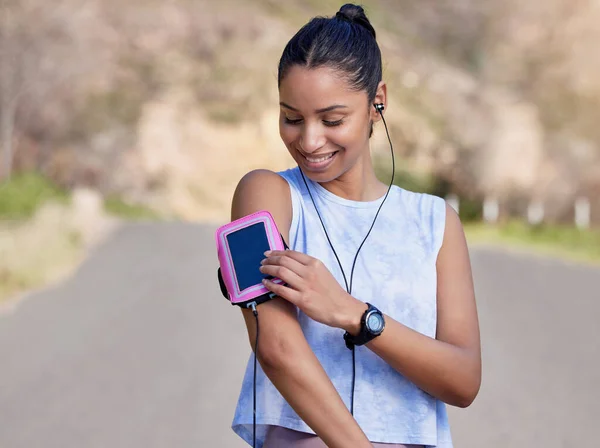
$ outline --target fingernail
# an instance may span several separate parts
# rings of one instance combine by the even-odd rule
[[[266,259],[262,259],[264,260],[261,260],[261,265],[264,265],[266,263]]]
[[[271,253],[273,251],[267,250],[269,251],[265,251],[264,254],[264,255],[268,257]]]

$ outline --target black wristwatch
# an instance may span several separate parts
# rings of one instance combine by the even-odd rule
[[[347,332],[344,334],[344,338],[347,348],[351,350],[356,346],[364,345],[365,344],[381,334],[385,327],[385,322],[383,314],[374,306],[367,302],[368,308],[361,317],[361,327],[358,335],[354,336]]]

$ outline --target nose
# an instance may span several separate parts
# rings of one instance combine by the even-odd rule
[[[326,138],[320,126],[316,125],[312,125],[306,124],[303,129],[300,135],[299,145],[302,151],[306,154],[311,154],[315,152],[324,146],[326,142]]]

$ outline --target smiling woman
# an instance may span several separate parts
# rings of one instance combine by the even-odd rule
[[[476,397],[482,377],[478,321],[468,252],[460,220],[443,199],[382,184],[375,175],[369,146],[374,124],[383,119],[388,89],[382,79],[381,57],[374,30],[361,7],[347,3],[333,18],[314,17],[286,45],[279,64],[280,136],[298,167],[276,173],[259,169],[244,176],[235,191],[232,206],[232,221],[260,210],[269,210],[291,250],[266,253],[260,271],[283,280],[286,284],[264,283],[278,297],[259,306],[260,344],[249,360],[232,426],[235,432],[250,444],[253,437],[252,398],[258,396],[256,446],[267,448],[294,447],[453,447],[445,404],[468,407]],[[252,349],[257,336],[257,324],[251,311],[242,309]],[[253,392],[253,366],[254,356],[261,363]]]

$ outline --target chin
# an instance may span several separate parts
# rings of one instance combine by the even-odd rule
[[[318,183],[324,184],[336,179],[338,176],[332,173],[316,173],[308,171],[300,165],[300,169],[304,174],[306,178]]]

